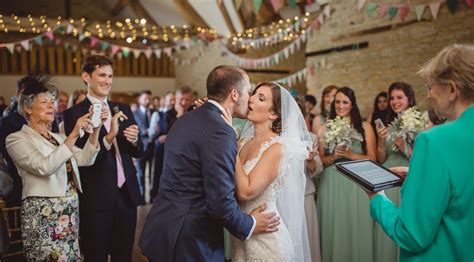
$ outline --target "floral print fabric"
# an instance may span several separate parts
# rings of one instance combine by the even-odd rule
[[[31,197],[24,199],[21,206],[22,220],[22,234],[25,256],[28,261],[80,261],[80,254],[78,238],[79,236],[79,203],[77,191],[70,182],[64,197]]]

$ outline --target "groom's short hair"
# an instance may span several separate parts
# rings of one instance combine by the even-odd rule
[[[236,89],[240,95],[245,84],[245,77],[246,73],[243,69],[233,66],[221,65],[216,67],[212,70],[208,76],[206,85],[207,89],[207,98],[220,102],[225,101],[232,89]]]

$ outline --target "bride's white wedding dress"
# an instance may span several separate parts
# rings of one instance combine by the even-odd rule
[[[245,241],[241,241],[233,237],[231,238],[232,248],[232,262],[251,261],[292,261],[294,249],[288,229],[281,219],[277,232],[253,235]],[[277,200],[278,192],[282,188],[277,177],[265,190],[262,194],[254,199],[247,202],[240,202],[240,206],[245,213],[250,214],[253,209],[264,203],[268,205],[264,213],[275,212],[279,215],[277,208]],[[253,159],[246,161],[243,167],[244,171],[248,175],[256,165],[265,151],[276,142],[280,143],[280,137],[278,136],[266,142],[262,145],[257,156]],[[244,139],[239,150],[251,139]],[[280,177],[282,174],[278,174]]]

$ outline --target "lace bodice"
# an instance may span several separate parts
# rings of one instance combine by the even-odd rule
[[[276,212],[276,201],[278,193],[280,186],[278,182],[279,178],[276,178],[268,188],[259,196],[254,199],[240,204],[245,213],[249,213],[255,208],[261,204],[266,203],[268,207],[267,209],[272,208],[268,211]],[[249,175],[260,159],[265,151],[272,145],[275,143],[280,143],[280,136],[272,137],[268,142],[263,143],[256,157],[245,162],[243,167],[245,174]],[[249,138],[242,141],[240,149],[251,139]],[[278,174],[279,177],[282,174]]]

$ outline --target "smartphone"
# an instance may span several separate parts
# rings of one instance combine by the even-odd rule
[[[378,130],[385,127],[385,126],[381,119],[379,118],[374,121],[374,122],[376,126],[377,131]]]
[[[99,127],[101,123],[101,119],[102,107],[103,105],[99,103],[95,103],[94,105],[93,103],[92,114],[91,119],[93,128],[95,128]]]

